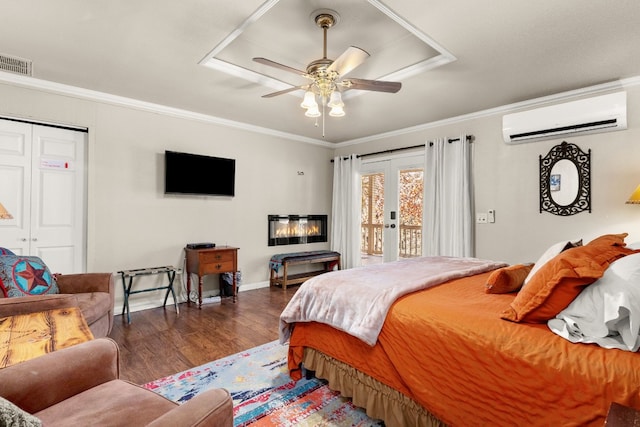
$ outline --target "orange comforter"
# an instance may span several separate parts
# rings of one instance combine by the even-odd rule
[[[483,287],[490,272],[478,275],[455,280],[439,286],[402,297],[392,306],[376,345],[371,347],[356,338],[319,323],[296,323],[290,340],[289,367],[293,379],[301,377],[299,369],[304,347],[311,347],[352,366],[410,397],[443,421],[453,426],[486,425],[523,426],[602,425],[611,401],[640,409],[640,354],[601,348],[595,345],[573,344],[554,334],[545,325],[519,324],[500,319],[500,314],[509,304],[516,294],[486,294]]]

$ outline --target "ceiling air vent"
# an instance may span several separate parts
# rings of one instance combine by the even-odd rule
[[[32,76],[32,61],[23,59],[22,58],[7,56],[9,55],[0,54],[0,71],[5,71],[22,75],[27,76]]]

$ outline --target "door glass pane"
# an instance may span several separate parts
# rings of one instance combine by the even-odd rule
[[[361,228],[361,243],[362,265],[394,261],[400,258],[408,258],[422,256],[423,177],[422,159],[403,158],[370,163],[362,175]]]
[[[400,215],[399,229],[400,233],[399,240],[399,254],[400,258],[404,258],[417,257],[422,255],[422,223],[423,201],[423,169],[400,170],[399,193],[399,199]]]
[[[383,246],[384,195],[384,173],[362,175],[361,229],[361,243],[362,263],[363,265],[382,262]]]

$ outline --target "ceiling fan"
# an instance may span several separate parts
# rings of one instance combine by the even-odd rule
[[[395,82],[354,78],[343,78],[347,74],[360,65],[371,55],[365,51],[355,46],[351,46],[335,60],[327,59],[327,31],[337,23],[338,14],[332,10],[324,9],[315,12],[315,24],[323,30],[323,57],[313,61],[307,65],[306,72],[262,57],[252,58],[256,62],[297,74],[310,80],[310,83],[263,95],[263,99],[273,97],[302,89],[306,90],[305,97],[301,106],[307,109],[306,115],[312,117],[319,117],[321,114],[315,101],[316,94],[320,97],[322,106],[327,106],[332,108],[330,116],[344,116],[344,111],[340,91],[351,89],[395,93],[401,89],[401,82]]]

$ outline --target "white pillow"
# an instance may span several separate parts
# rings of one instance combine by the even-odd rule
[[[640,346],[640,285],[640,253],[628,255],[613,262],[607,269],[602,277],[587,287],[572,301],[570,305],[559,313],[556,318],[549,321],[548,325],[552,331],[573,342],[594,343],[606,348],[616,348],[636,352]]]
[[[575,244],[570,241],[565,240],[557,243],[548,248],[540,257],[535,263],[533,267],[525,279],[523,286],[527,284],[535,274],[543,265],[556,256],[562,252],[568,245],[570,247]]]
[[[640,249],[640,242],[633,242],[635,243],[628,244],[626,247],[630,249],[634,249],[635,250]]]

